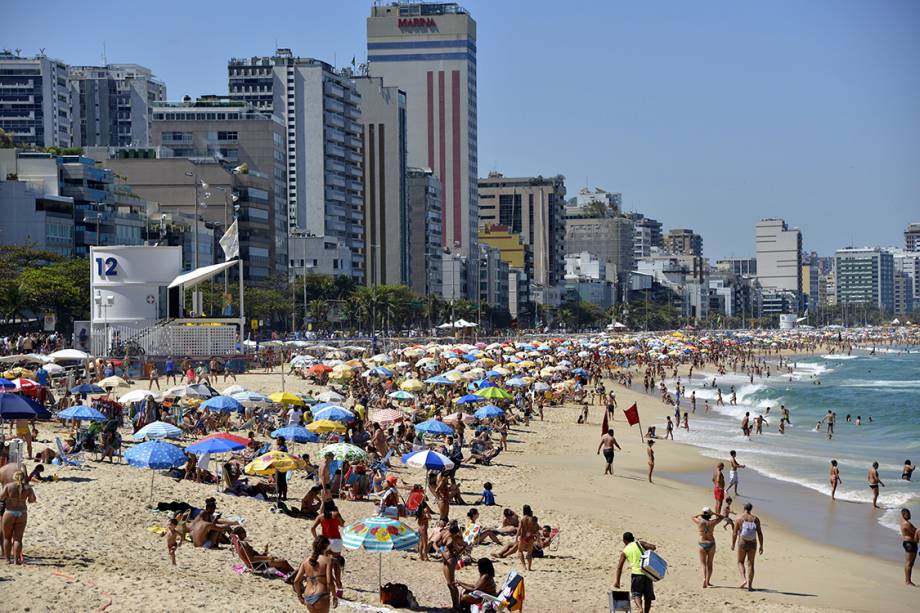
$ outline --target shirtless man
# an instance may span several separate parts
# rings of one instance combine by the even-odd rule
[[[205,503],[205,509],[198,514],[189,524],[189,533],[191,534],[193,546],[208,549],[216,549],[221,542],[228,543],[227,535],[231,528],[239,524],[235,522],[230,522],[220,519],[220,514],[216,512],[216,499],[208,498]]]
[[[389,449],[386,440],[385,432],[380,426],[379,424],[374,424],[374,431],[371,439],[371,443],[381,457],[385,457]]]
[[[912,569],[916,559],[918,550],[918,544],[917,540],[920,532],[911,522],[911,514],[908,508],[902,508],[901,513],[900,528],[902,539],[902,546],[905,552],[905,564],[904,571],[906,584],[913,586],[912,577]]]
[[[713,563],[716,548],[716,544],[713,532],[715,527],[722,521],[723,516],[718,514],[713,514],[709,507],[704,507],[701,513],[692,517],[691,520],[697,525],[699,532],[699,539],[698,543],[699,549],[700,566],[703,578],[703,588],[710,587],[710,581],[712,573]]]
[[[741,428],[743,433],[745,437],[750,437],[750,413],[746,412],[741,424]]]
[[[517,537],[517,541],[518,551],[522,566],[526,566],[528,571],[532,571],[533,546],[538,534],[538,527],[530,506],[524,504],[518,528]]]
[[[827,436],[828,440],[832,439],[834,430],[834,425],[836,417],[832,410],[828,410],[827,414],[825,416],[822,420],[822,422],[826,422],[827,426]]]
[[[831,460],[830,477],[830,483],[832,490],[832,500],[835,500],[835,493],[838,485],[843,483],[840,477],[839,470],[837,460],[833,459],[835,460]]]
[[[714,498],[716,502],[716,514],[721,514],[721,510],[725,494],[725,482],[723,472],[725,466],[721,461],[714,470],[712,478]]]
[[[653,483],[652,476],[655,464],[655,457],[653,449],[654,441],[649,439],[647,442],[647,451],[649,472],[648,473],[648,479],[650,483]]]
[[[732,550],[734,550],[739,536],[741,537],[738,550],[738,563],[743,582],[740,587],[749,591],[753,590],[752,586],[754,575],[755,557],[758,552],[759,543],[759,554],[763,556],[763,536],[760,519],[751,513],[753,505],[749,502],[744,505],[744,511],[735,519],[732,540]],[[745,568],[745,561],[748,566]]]
[[[602,437],[596,454],[600,454],[603,448],[604,455],[606,462],[606,467],[604,473],[606,475],[608,474],[613,475],[612,467],[614,458],[614,446],[617,449],[622,450],[618,444],[614,436],[614,431],[611,427]]]
[[[872,466],[868,472],[867,478],[870,489],[872,491],[873,499],[872,503],[874,508],[878,509],[877,501],[879,493],[879,488],[880,486],[884,487],[885,485],[880,479],[878,475],[878,461],[872,463]]]
[[[330,452],[325,454],[324,459],[324,463],[320,472],[320,484],[322,488],[322,500],[327,501],[332,499],[332,483],[331,464],[334,459],[334,454]]]
[[[730,450],[730,466],[729,481],[726,490],[731,490],[734,486],[734,492],[735,496],[739,496],[738,487],[738,470],[746,466],[739,463],[736,458],[736,450]]]

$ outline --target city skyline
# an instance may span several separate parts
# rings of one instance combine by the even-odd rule
[[[754,255],[754,225],[763,217],[779,217],[802,230],[805,249],[828,255],[841,246],[898,244],[902,227],[920,217],[920,176],[911,171],[920,165],[920,79],[909,58],[920,56],[920,7],[907,1],[873,5],[820,2],[806,6],[738,7],[725,3],[688,7],[591,6],[592,10],[549,15],[550,3],[490,3],[462,2],[479,24],[479,176],[496,169],[508,176],[564,174],[570,196],[586,184],[624,193],[624,210],[637,210],[665,222],[665,228],[690,227],[704,238],[706,258]],[[72,34],[90,31],[93,15],[117,8],[113,3],[99,2],[90,14],[56,1],[45,16],[41,37],[28,29],[5,33],[4,47],[20,48],[24,57],[40,51],[70,64],[101,65],[104,46],[107,62],[144,64],[167,85],[167,98],[226,93],[226,63],[229,58],[273,53],[275,45],[343,66],[365,60],[365,21],[372,3],[356,2],[298,7],[284,21],[251,12],[214,11],[214,5],[165,3],[162,11],[141,14],[141,7],[119,5],[126,19],[144,19],[149,32],[162,32],[169,45],[139,45],[133,28],[110,29],[95,42]],[[9,6],[10,23],[39,18],[33,7]],[[216,42],[198,37],[203,23],[231,34]],[[591,99],[594,112],[580,112],[578,99]],[[517,94],[526,112],[508,112]],[[559,45],[546,44],[546,34],[558,37]],[[514,53],[506,52],[509,39],[518,46]],[[540,32],[540,36],[521,36],[522,31]],[[572,110],[568,115],[558,112],[564,104]]]

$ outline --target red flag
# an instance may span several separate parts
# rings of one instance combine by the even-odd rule
[[[624,411],[624,414],[630,426],[635,425],[639,423],[639,417],[637,405],[635,402],[629,408]]]
[[[608,429],[609,429],[608,417],[608,413],[604,407],[604,416],[602,424],[602,435],[606,434]]]

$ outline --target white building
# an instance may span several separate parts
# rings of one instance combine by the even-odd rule
[[[802,234],[797,228],[790,229],[782,219],[763,219],[756,225],[756,255],[757,277],[763,289],[794,293],[798,301],[801,301],[802,287]]]
[[[881,248],[840,248],[835,255],[836,283],[837,304],[863,304],[876,306],[884,313],[892,313],[894,305],[893,285],[894,265],[892,254]]]
[[[606,272],[604,263],[591,253],[585,251],[577,254],[567,254],[564,259],[565,271],[565,280],[578,279],[603,280],[606,279]]]
[[[581,208],[595,202],[605,203],[613,214],[618,214],[622,209],[622,194],[608,192],[598,187],[594,189],[584,187],[579,190],[576,195],[576,206]]]
[[[394,3],[374,5],[367,20],[368,70],[370,75],[383,78],[385,85],[398,87],[407,94],[409,166],[431,168],[442,185],[444,246],[454,252],[458,247],[463,255],[477,254],[478,209],[476,24],[466,10],[454,3]]]
[[[31,58],[20,57],[5,51],[0,54],[0,128],[9,134],[17,144],[51,147],[71,147],[76,144],[73,137],[73,118],[78,112],[78,103],[74,96],[67,65],[60,61],[41,55]]]

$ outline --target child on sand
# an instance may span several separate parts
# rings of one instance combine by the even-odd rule
[[[175,553],[177,549],[181,544],[184,539],[178,531],[178,522],[176,518],[170,518],[168,524],[167,528],[165,533],[167,548],[172,565],[176,565]]]
[[[734,523],[730,516],[734,513],[731,508],[733,502],[733,498],[731,496],[727,496],[725,500],[724,513],[723,512],[724,520],[724,524],[723,529],[734,528]]]
[[[483,486],[484,489],[479,499],[474,503],[475,505],[496,506],[495,497],[492,491],[493,486],[491,482],[485,482]]]

